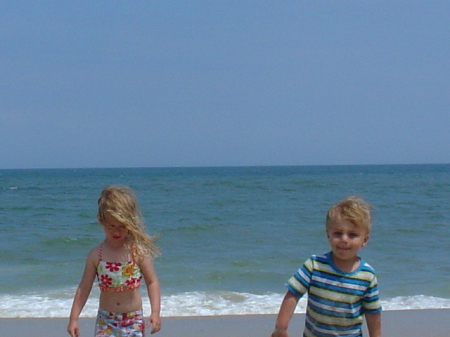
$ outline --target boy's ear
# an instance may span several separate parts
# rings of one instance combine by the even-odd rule
[[[363,242],[363,247],[367,244],[370,238],[370,236],[368,235],[366,235]]]

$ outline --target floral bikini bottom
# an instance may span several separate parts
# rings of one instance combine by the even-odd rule
[[[95,329],[95,337],[144,337],[144,324],[142,310],[126,313],[115,313],[99,309]]]

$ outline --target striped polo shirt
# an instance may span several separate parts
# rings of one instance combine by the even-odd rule
[[[305,323],[304,337],[329,337],[334,336],[359,337],[363,335],[361,329],[364,313],[377,313],[382,310],[377,287],[377,279],[373,269],[362,258],[358,269],[350,273],[342,272],[333,264],[330,252],[322,256],[315,255],[311,256],[297,272],[287,281],[287,289],[299,298],[308,292],[308,300]]]

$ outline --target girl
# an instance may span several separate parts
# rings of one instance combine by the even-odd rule
[[[144,328],[152,325],[152,334],[160,330],[161,326],[160,313],[160,292],[158,280],[152,264],[152,259],[158,255],[159,251],[154,244],[154,237],[146,235],[136,197],[130,188],[118,186],[109,186],[103,190],[98,201],[98,211],[97,218],[105,233],[105,240],[99,245],[90,251],[86,261],[84,273],[75,295],[70,315],[70,319],[67,330],[71,337],[80,337],[78,318],[89,296],[95,278],[98,278],[100,290],[99,308],[95,330],[95,337],[124,336],[144,337]],[[142,277],[146,284],[151,306],[151,314],[145,326],[142,315],[142,301],[139,289]]]

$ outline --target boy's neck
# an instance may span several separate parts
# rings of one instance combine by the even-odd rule
[[[356,271],[359,267],[361,262],[361,260],[359,256],[355,256],[355,257],[349,260],[342,260],[338,258],[331,252],[331,257],[332,261],[337,268],[342,271],[348,273]]]

